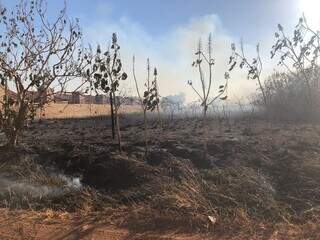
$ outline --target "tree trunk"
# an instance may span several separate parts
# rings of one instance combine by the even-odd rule
[[[162,122],[161,118],[159,105],[157,103],[157,107],[158,119],[158,123],[162,129]]]
[[[145,136],[145,156],[147,156],[149,152],[148,143],[148,135],[147,120],[146,111],[145,109],[143,113],[144,115],[144,120]]]
[[[258,78],[258,82],[259,86],[260,89],[262,94],[265,107],[265,110],[268,111],[268,103],[264,89],[260,80],[260,78]]]
[[[121,155],[122,152],[122,146],[121,135],[120,128],[119,119],[118,110],[116,110],[115,112],[116,124],[117,134],[118,144],[118,148]]]
[[[23,131],[25,124],[27,120],[28,108],[27,104],[25,104],[22,100],[19,105],[19,108],[17,116],[9,121],[10,123],[6,126],[7,130],[5,132],[7,139],[7,143],[8,147],[13,148],[14,148],[17,146],[19,137],[21,132]]]
[[[110,98],[111,112],[111,117],[112,133],[112,139],[115,139],[115,123],[114,108],[113,97],[111,92],[110,91],[109,100]]]
[[[208,108],[205,104],[203,111],[203,131],[204,143],[203,141],[204,147],[204,160],[207,160],[207,108]]]
[[[118,112],[120,105],[121,104],[117,102],[116,96],[114,92],[111,92],[111,95],[113,99],[113,106],[114,112],[113,110],[114,115],[112,119],[114,119],[113,125],[114,124],[116,128],[116,129],[118,144],[119,153],[121,154],[122,152],[122,145],[121,136],[120,127],[119,116]]]
[[[7,145],[8,147],[13,149],[17,147],[18,140],[19,136],[19,132],[16,130],[14,130],[6,133],[7,141]]]

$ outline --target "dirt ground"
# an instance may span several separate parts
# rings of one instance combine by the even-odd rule
[[[211,120],[207,131],[208,145],[208,155],[205,161],[202,152],[204,135],[201,130],[201,121],[195,119],[168,121],[164,119],[161,126],[154,120],[149,124],[150,154],[145,157],[143,124],[139,115],[129,117],[124,116],[120,117],[123,142],[123,153],[119,155],[116,141],[112,140],[109,120],[105,117],[90,119],[53,120],[31,124],[22,139],[20,150],[12,153],[0,149],[0,181],[3,173],[10,174],[10,178],[23,182],[31,191],[52,188],[61,185],[52,174],[57,173],[72,177],[79,177],[83,186],[81,190],[58,194],[38,195],[32,196],[17,192],[8,194],[0,191],[0,239],[179,239],[188,239],[192,240],[205,239],[266,239],[270,240],[287,239],[320,239],[320,157],[320,126],[303,124],[252,122],[237,120],[220,122]]]
[[[314,222],[310,222],[303,225],[296,225],[285,223],[272,225],[265,223],[261,223],[253,229],[248,229],[247,232],[239,232],[238,234],[222,233],[217,233],[185,232],[178,229],[167,231],[163,230],[159,231],[142,231],[138,229],[119,227],[119,223],[124,218],[123,214],[112,215],[110,212],[102,213],[92,213],[88,215],[83,215],[80,213],[55,212],[48,210],[44,212],[16,211],[9,211],[6,209],[1,209],[0,226],[0,236],[2,240],[28,239],[59,240],[65,239],[72,240],[98,240],[102,239],[111,240],[151,240],[155,239],[166,240],[228,240],[262,239],[275,240],[297,239],[302,240],[315,240],[320,238],[320,230],[319,223]]]
[[[4,213],[1,218],[0,225],[0,233],[1,239],[52,239],[56,240],[61,239],[107,239],[113,240],[136,239],[188,239],[193,240],[204,239],[198,234],[181,234],[173,232],[169,233],[161,232],[163,233],[149,232],[142,233],[136,232],[131,232],[129,229],[117,227],[110,218],[110,215],[99,216],[93,215],[84,217],[66,213],[55,213],[49,212],[39,213],[19,212],[15,213],[11,212],[9,213],[5,210],[3,210]]]

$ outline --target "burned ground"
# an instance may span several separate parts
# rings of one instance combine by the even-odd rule
[[[229,235],[229,239],[241,234],[259,234],[270,238],[257,237],[254,239],[283,239],[270,237],[281,224],[292,224],[300,229],[297,238],[305,233],[304,226],[319,222],[320,188],[320,161],[319,157],[320,147],[319,137],[320,127],[316,125],[272,123],[258,122],[249,126],[239,121],[220,123],[212,120],[209,125],[208,156],[209,161],[203,161],[201,124],[197,119],[172,122],[164,121],[161,127],[154,123],[149,126],[151,153],[145,158],[144,150],[143,125],[136,122],[132,124],[128,118],[122,128],[123,152],[120,156],[112,139],[110,128],[106,119],[55,120],[31,124],[22,141],[18,151],[11,152],[1,148],[0,178],[7,180],[7,185],[0,188],[1,207],[9,209],[28,209],[64,211],[74,214],[79,212],[102,213],[112,210],[112,215],[121,213],[116,225],[136,232],[181,229],[182,232],[206,232],[216,236]],[[74,186],[74,179],[81,179],[82,187]],[[319,236],[316,228],[309,232],[310,236]],[[10,181],[21,184],[12,187]]]

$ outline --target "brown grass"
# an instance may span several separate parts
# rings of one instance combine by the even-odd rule
[[[93,117],[109,115],[110,113],[110,105],[100,104],[78,104],[58,103],[50,103],[41,114],[41,119],[51,119],[72,118],[76,118]],[[132,113],[140,111],[139,106],[125,105],[121,107],[120,112]],[[40,112],[39,110],[36,117],[40,118]]]

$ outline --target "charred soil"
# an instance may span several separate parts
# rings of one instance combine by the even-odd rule
[[[204,160],[202,149],[203,137],[198,120],[178,120],[174,122],[163,122],[161,127],[154,123],[150,124],[149,132],[151,149],[149,155],[145,157],[143,124],[130,119],[122,120],[123,153],[118,155],[116,141],[112,141],[110,127],[105,119],[53,120],[31,124],[22,139],[19,149],[12,151],[4,148],[0,148],[0,203],[3,214],[0,223],[0,239],[7,239],[320,239],[319,223],[320,209],[320,137],[320,126],[315,125],[256,122],[250,126],[240,121],[225,123],[210,121],[208,132],[208,154]],[[64,230],[55,234],[62,225]]]

